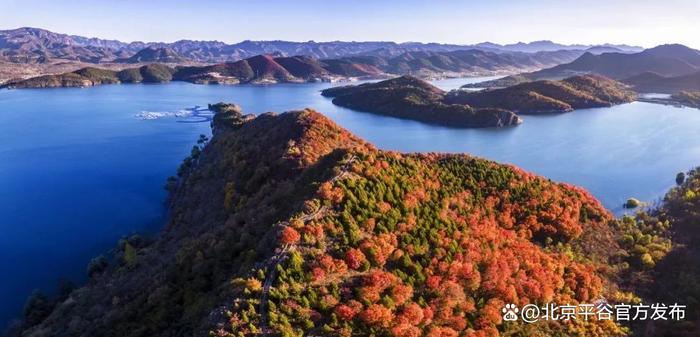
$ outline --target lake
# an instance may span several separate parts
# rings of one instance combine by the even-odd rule
[[[561,115],[525,116],[523,125],[501,129],[452,129],[338,108],[319,94],[320,90],[335,84],[284,84],[268,86],[207,86],[182,83],[159,85],[114,85],[80,89],[0,90],[0,264],[5,276],[0,281],[0,325],[20,313],[25,299],[33,289],[53,290],[59,279],[66,278],[78,282],[84,282],[88,260],[112,248],[120,237],[133,233],[157,231],[164,223],[164,183],[187,154],[199,135],[210,133],[208,122],[195,123],[195,118],[174,117],[184,109],[219,101],[236,102],[247,112],[257,113],[313,107],[356,134],[384,149],[407,151],[465,152],[506,163],[511,163],[558,181],[570,182],[587,188],[617,215],[623,212],[621,205],[629,196],[648,201],[659,199],[674,182],[676,173],[700,164],[700,110],[637,102],[609,108],[581,110]],[[449,89],[484,78],[436,80],[436,85]],[[136,115],[156,118],[144,120]]]

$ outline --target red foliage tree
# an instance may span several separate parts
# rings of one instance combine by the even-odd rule
[[[392,323],[393,319],[393,314],[391,310],[381,305],[377,304],[372,304],[367,308],[360,313],[360,319],[365,323],[369,325],[381,327],[387,328]]]
[[[346,264],[351,268],[356,270],[360,268],[366,260],[366,258],[364,254],[361,250],[354,248],[352,248],[346,252],[345,259]]]
[[[396,305],[401,305],[405,303],[413,297],[413,288],[409,285],[398,284],[391,289],[391,295],[392,299]]]
[[[391,329],[391,332],[394,337],[419,337],[423,334],[420,329],[410,324],[404,323],[397,325]]]
[[[324,279],[326,274],[324,270],[322,268],[318,267],[314,267],[313,269],[312,267],[312,272],[313,280],[316,281],[320,281]]]
[[[338,317],[343,320],[348,321],[352,320],[359,312],[363,306],[359,302],[352,300],[345,304],[341,304],[335,308],[335,312]]]
[[[424,313],[422,308],[418,304],[414,303],[407,303],[402,309],[400,315],[396,318],[397,322],[401,323],[420,324],[424,317]]]
[[[281,236],[280,241],[283,244],[295,244],[299,241],[301,237],[300,235],[294,228],[290,227],[285,227],[285,228],[282,232]]]
[[[338,187],[334,187],[330,182],[326,182],[320,185],[319,192],[321,198],[331,201],[333,204],[337,204],[341,202],[344,197],[344,193],[342,189]]]
[[[457,332],[451,328],[447,327],[441,327],[437,326],[432,328],[431,329],[427,336],[430,337],[456,337],[458,336],[458,332]]]

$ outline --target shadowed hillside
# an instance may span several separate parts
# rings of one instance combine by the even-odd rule
[[[420,79],[408,76],[374,83],[369,83],[356,86],[350,86],[331,88],[322,91],[322,95],[333,98],[333,103],[340,106],[395,117],[415,120],[427,123],[455,127],[491,127],[515,125],[521,122],[520,118],[509,111],[489,108],[481,109],[475,109],[467,105],[459,104],[452,104],[445,102],[445,92]]]
[[[89,67],[80,69],[72,72],[55,75],[46,75],[19,81],[12,81],[2,86],[9,88],[42,88],[65,87],[83,87],[107,84],[130,83],[156,83],[167,82],[173,79],[174,69],[164,65],[158,64],[150,64],[136,68],[130,68],[119,71]]]
[[[538,81],[525,83],[501,89],[487,90],[475,92],[456,90],[447,93],[421,80],[407,76],[375,83],[333,88],[322,91],[322,95],[333,98],[333,103],[343,107],[395,117],[417,120],[423,122],[454,127],[489,127],[515,125],[522,121],[516,114],[529,114],[563,112],[586,108],[605,107],[632,101],[636,96],[621,83],[599,76],[588,75],[572,77],[561,81]]]
[[[121,59],[117,59],[116,62],[121,63],[179,63],[186,62],[187,59],[177,54],[173,49],[169,48],[157,48],[149,47],[141,50],[132,56],[128,58]]]
[[[700,91],[700,71],[692,74],[673,77],[667,77],[656,73],[650,72],[643,73],[623,80],[623,82],[629,84],[638,92],[659,93],[676,93],[680,91]]]
[[[316,59],[308,56],[295,56],[291,57],[278,57],[273,60],[283,67],[292,75],[299,78],[304,78],[306,79],[316,77],[321,77],[328,74],[330,72],[324,68],[322,63]]]
[[[142,81],[132,81],[133,76],[121,77],[119,73],[127,73],[131,74],[146,69],[158,68],[171,74],[167,77],[159,78],[150,76],[154,82],[165,82],[170,80],[183,81],[200,84],[224,84],[257,83],[261,84],[285,82],[326,81],[337,79],[356,77],[376,77],[385,76],[382,71],[370,65],[356,63],[346,60],[327,60],[321,61],[308,57],[301,56],[289,57],[273,57],[269,55],[260,55],[239,61],[205,66],[178,66],[174,68],[159,64],[151,64],[144,67],[126,69],[121,72],[93,67],[89,67],[72,72],[54,75],[46,75],[23,80],[17,80],[6,83],[1,87],[16,88],[75,87],[91,86],[103,84],[126,83],[134,83]],[[85,72],[89,72],[84,76],[80,74]]]
[[[620,243],[628,253],[627,261],[629,268],[624,277],[647,303],[663,303],[667,305],[677,304],[686,306],[685,317],[682,321],[668,320],[655,320],[638,322],[632,326],[635,334],[640,336],[677,337],[700,336],[700,286],[697,281],[700,277],[700,227],[700,169],[696,168],[686,173],[679,173],[676,178],[677,186],[671,188],[657,207],[637,213],[634,217],[626,216],[619,222],[625,234],[620,237]]]
[[[459,50],[448,52],[406,52],[396,56],[376,56],[372,55],[352,56],[334,59],[318,59],[308,56],[274,56],[270,54],[262,54],[236,61],[203,66],[177,66],[174,76],[175,80],[204,84],[271,83],[284,82],[329,81],[351,78],[383,78],[406,74],[424,77],[506,74],[533,70],[570,61],[579,55],[579,51],[565,50],[556,52],[526,53],[498,53],[475,50]],[[116,60],[121,63],[161,62],[170,64],[186,61],[171,49],[149,47],[128,58]],[[68,86],[85,86],[84,82],[63,80],[59,78],[73,75],[59,74],[46,77],[39,81],[34,79],[10,81],[6,86],[14,88],[37,87],[46,87],[36,84],[44,82],[64,83]],[[62,86],[55,84],[51,86]]]
[[[691,92],[687,91],[682,91],[678,93],[673,95],[672,94],[672,98],[683,105],[691,107],[700,108],[700,91]]]

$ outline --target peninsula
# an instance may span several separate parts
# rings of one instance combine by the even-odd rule
[[[424,81],[408,75],[375,83],[370,83],[354,86],[337,87],[323,90],[322,95],[326,97],[333,97],[333,104],[353,109],[394,117],[415,120],[426,123],[454,127],[476,128],[481,127],[500,127],[520,124],[522,120],[512,112],[497,108],[474,108],[468,105],[451,103],[446,100],[448,93]]]
[[[541,81],[529,82],[505,88],[479,91],[456,90],[445,92],[419,79],[407,76],[375,83],[331,88],[322,91],[322,95],[333,98],[333,103],[343,107],[384,115],[415,120],[427,123],[456,127],[498,127],[521,124],[522,120],[517,114],[533,114],[567,112],[577,109],[612,106],[633,101],[637,95],[622,84],[604,77],[591,75],[573,77],[560,81]]]
[[[449,93],[446,99],[447,103],[466,104],[476,108],[497,108],[509,110],[519,114],[534,114],[567,112],[579,109],[605,107],[631,102],[636,98],[636,94],[625,85],[621,83],[602,76],[594,75],[575,76],[558,81],[543,80],[523,83],[504,88],[478,91],[456,90]]]

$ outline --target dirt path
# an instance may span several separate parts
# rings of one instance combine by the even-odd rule
[[[264,282],[260,299],[259,309],[259,313],[261,317],[260,326],[261,336],[266,337],[272,332],[269,326],[268,307],[269,292],[277,276],[277,266],[286,260],[287,254],[294,246],[286,244],[284,246],[276,250],[275,254],[269,259],[266,265],[266,277]],[[352,164],[357,158],[354,154],[341,166],[341,172],[329,180],[334,182],[345,177],[347,175]],[[323,206],[313,213],[304,215],[299,219],[305,223],[322,217],[326,215],[328,208]],[[277,226],[289,226],[289,221],[279,222]]]
[[[286,253],[290,250],[290,245],[284,245],[281,249],[280,248],[270,260],[267,266],[266,278],[263,287],[260,302],[259,311],[260,309],[261,321],[260,325],[262,336],[266,337],[270,331],[268,324],[267,303],[268,305],[269,292],[277,275],[277,266],[286,259]]]

